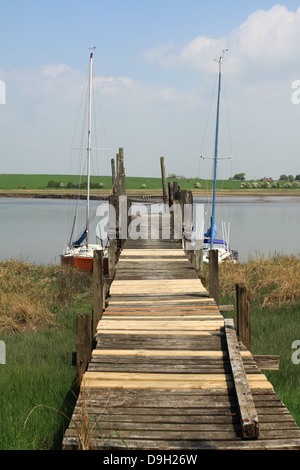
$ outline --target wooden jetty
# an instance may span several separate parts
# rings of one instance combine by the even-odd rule
[[[63,440],[63,449],[181,450],[238,450],[277,449],[281,450],[300,449],[300,431],[289,412],[276,395],[271,384],[259,368],[250,351],[240,347],[232,320],[224,320],[219,307],[203,286],[180,243],[171,240],[141,239],[126,241],[117,263],[115,276],[110,288],[108,303],[97,326],[94,348],[86,371],[83,376],[79,395],[72,418]]]

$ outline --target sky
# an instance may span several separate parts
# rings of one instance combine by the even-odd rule
[[[102,149],[93,152],[92,172],[104,175],[111,174],[110,162],[121,146],[124,150],[126,175],[160,177],[160,157],[164,156],[167,174],[189,177],[211,177],[212,161],[199,156],[213,157],[216,114],[218,59],[223,54],[220,114],[218,177],[226,179],[237,173],[245,173],[247,179],[266,177],[278,179],[281,174],[294,175],[300,174],[299,144],[300,140],[300,1],[262,1],[212,0],[50,0],[11,0],[0,4],[0,173],[20,173],[75,174],[78,168],[79,148],[86,148],[86,134],[84,130],[85,90],[91,48],[95,48],[93,56],[93,146]]]

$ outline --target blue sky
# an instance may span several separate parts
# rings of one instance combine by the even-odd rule
[[[220,156],[233,154],[233,160],[219,163],[219,177],[228,177],[243,171],[249,179],[267,176],[278,178],[282,173],[300,175],[299,152],[299,134],[300,105],[292,102],[292,85],[300,75],[300,2],[247,1],[155,0],[97,0],[23,1],[12,0],[1,4],[0,54],[0,80],[6,84],[6,104],[0,104],[0,137],[1,173],[75,173],[77,154],[71,150],[75,133],[81,136],[81,129],[76,127],[88,67],[89,47],[96,46],[94,57],[95,102],[100,111],[96,123],[97,144],[110,150],[97,153],[95,168],[99,173],[110,174],[110,160],[123,146],[125,154],[126,173],[130,176],[160,176],[160,156],[164,156],[167,172],[190,177],[211,175],[211,167],[208,161],[200,161],[199,154],[213,154],[215,107],[215,85],[217,66],[215,60],[226,47],[223,70],[220,145]]]

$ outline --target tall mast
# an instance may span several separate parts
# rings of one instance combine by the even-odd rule
[[[214,167],[214,173],[213,194],[212,213],[211,220],[211,224],[210,245],[211,250],[213,247],[214,232],[215,222],[215,207],[216,189],[217,167],[218,145],[219,120],[220,97],[221,85],[221,70],[223,58],[223,56],[222,55],[219,59],[219,74],[218,87],[217,110],[216,123],[215,144]]]
[[[87,159],[87,190],[86,213],[86,247],[88,247],[89,229],[89,210],[90,188],[90,170],[91,148],[91,132],[92,110],[92,63],[93,55],[92,51],[90,55],[89,74],[89,102],[88,125],[88,136]]]

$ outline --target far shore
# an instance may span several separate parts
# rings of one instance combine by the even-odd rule
[[[0,190],[0,197],[5,198],[33,198],[56,199],[75,199],[79,196],[77,191],[57,189],[44,189],[38,190],[34,189],[30,190],[20,189],[14,189],[12,190]],[[300,189],[251,189],[229,190],[223,189],[216,192],[216,196],[231,197],[273,197],[277,196],[286,197],[300,197]],[[126,196],[131,196],[155,198],[162,198],[163,195],[162,190],[139,189],[133,190],[126,190]],[[112,193],[112,189],[104,189],[102,190],[91,190],[90,195],[91,199],[107,199]],[[197,189],[192,191],[194,197],[207,197],[207,190],[201,190]],[[86,198],[85,191],[81,195],[82,200]]]

